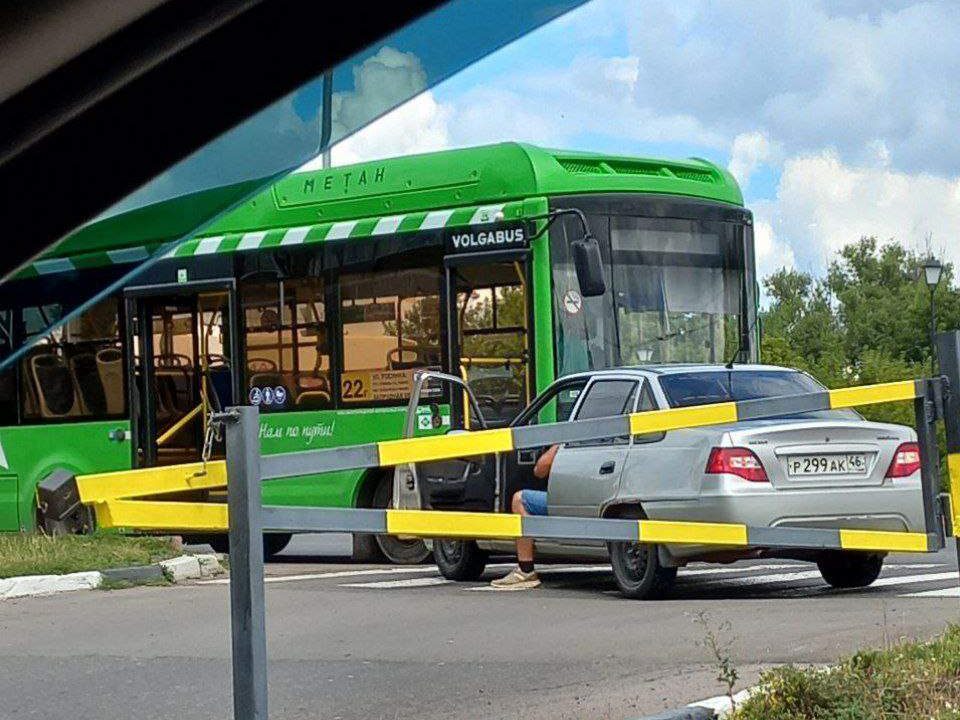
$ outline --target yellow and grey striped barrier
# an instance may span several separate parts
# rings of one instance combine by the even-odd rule
[[[263,526],[265,530],[298,532],[358,532],[444,538],[552,538],[732,546],[822,548],[900,552],[926,552],[943,546],[938,534],[816,528],[752,527],[734,524],[597,518],[527,517],[494,513],[275,507],[263,507]],[[259,476],[265,480],[351,469],[374,468],[543,447],[550,444],[583,441],[615,436],[661,432],[801,413],[926,397],[928,380],[916,380],[862,386],[799,395],[642,412],[624,416],[385,441],[352,446],[259,457]],[[99,526],[155,531],[168,530],[193,531],[225,530],[228,522],[225,504],[166,500],[162,497],[193,490],[219,489],[226,486],[226,468],[222,461],[83,476],[76,478],[81,500],[94,506]],[[951,477],[960,484],[960,457],[951,455]]]

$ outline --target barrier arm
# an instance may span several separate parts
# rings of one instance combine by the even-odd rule
[[[312,532],[355,532],[414,535],[425,537],[500,538],[528,537],[706,544],[728,546],[775,546],[799,548],[919,552],[939,551],[944,545],[943,525],[937,496],[938,476],[935,426],[942,381],[938,379],[901,381],[795,395],[644,412],[626,416],[384,441],[352,446],[264,456],[257,454],[260,478],[267,480],[343,470],[373,468],[538,447],[622,435],[658,432],[822,410],[913,399],[915,404],[918,436],[923,460],[921,471],[925,525],[924,533],[843,529],[816,529],[753,527],[737,524],[545,517],[529,518],[493,513],[467,513],[403,510],[267,507],[262,510],[263,527],[269,531]],[[100,498],[97,506],[100,525],[155,530],[165,527],[185,530],[226,528],[226,507],[210,503],[178,503],[129,498],[119,499]]]

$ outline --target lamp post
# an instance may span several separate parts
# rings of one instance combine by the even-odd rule
[[[931,255],[922,264],[924,279],[930,293],[930,338],[931,360],[931,376],[935,375],[936,369],[935,365],[936,359],[936,324],[935,291],[942,277],[943,267],[941,263]]]

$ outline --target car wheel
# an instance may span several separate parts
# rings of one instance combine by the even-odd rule
[[[488,558],[488,553],[480,549],[474,541],[446,540],[436,540],[434,544],[434,557],[440,573],[447,579],[457,581],[475,581],[481,577],[485,569]]]
[[[657,545],[653,544],[622,541],[607,543],[613,572],[620,592],[627,598],[649,600],[662,598],[669,593],[676,579],[677,568],[666,567],[661,564]],[[643,513],[634,510],[624,517],[640,519]]]
[[[421,538],[405,538],[386,535],[375,535],[375,541],[379,549],[389,562],[400,565],[411,565],[424,563],[430,557],[430,550]],[[379,482],[373,496],[372,504],[374,508],[389,508],[391,503],[393,486],[392,476],[384,475]]]
[[[837,588],[850,588],[867,587],[875,581],[881,572],[884,558],[881,554],[844,551],[835,551],[822,554],[817,561],[817,566],[824,580],[831,586]]]

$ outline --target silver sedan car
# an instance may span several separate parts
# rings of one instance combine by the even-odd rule
[[[906,426],[869,422],[853,410],[830,410],[722,425],[562,445],[555,458],[546,487],[549,515],[740,523],[752,526],[865,529],[924,532],[920,475],[920,453],[915,432]],[[558,420],[598,418],[670,407],[682,407],[822,391],[824,387],[804,372],[773,366],[664,365],[598,371],[564,377],[545,390],[512,424],[521,425]],[[884,555],[875,553],[641,544],[537,541],[537,557],[571,559],[609,557],[621,592],[630,597],[651,598],[667,594],[680,567],[692,561],[729,562],[750,557],[787,557],[816,561],[824,580],[835,587],[868,586],[880,573]],[[435,557],[443,574],[454,579],[480,576],[487,554],[512,549],[502,542],[434,542]],[[499,459],[497,503],[502,511],[516,489],[544,486],[531,473],[538,453],[519,450]]]

